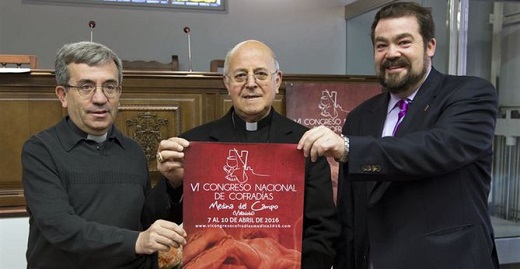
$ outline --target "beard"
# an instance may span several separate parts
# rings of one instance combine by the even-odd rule
[[[396,94],[410,90],[411,87],[418,87],[418,84],[422,81],[426,74],[428,69],[428,56],[424,54],[424,64],[421,70],[417,73],[413,73],[411,66],[411,62],[407,59],[402,57],[396,59],[390,60],[385,60],[381,65],[377,77],[381,85],[391,93]],[[406,74],[396,73],[387,74],[387,67],[402,67],[407,69]]]

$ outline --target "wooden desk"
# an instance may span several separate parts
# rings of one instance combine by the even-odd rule
[[[226,113],[231,105],[231,101],[224,86],[221,74],[211,73],[160,71],[124,71],[123,88],[116,124],[122,131],[139,142],[147,154],[151,177],[154,183],[160,178],[156,169],[155,151],[160,140],[177,135],[192,128],[220,117]],[[21,179],[21,149],[24,142],[32,135],[57,123],[66,113],[54,93],[55,83],[53,70],[34,70],[28,73],[0,73],[0,106],[3,112],[0,116],[0,125],[2,129],[0,133],[0,151],[2,155],[0,162],[0,216],[16,216],[26,214]],[[353,83],[359,82],[376,81],[371,77],[364,77],[333,75],[284,75],[280,93],[275,97],[274,107],[280,114],[285,114],[285,87],[291,83],[304,82]]]

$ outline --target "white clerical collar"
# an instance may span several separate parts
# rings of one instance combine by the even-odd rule
[[[258,122],[246,122],[246,130],[249,131],[257,131],[258,127]]]
[[[97,136],[89,134],[88,133],[87,140],[92,140],[98,143],[101,143],[105,141],[107,137],[107,133],[104,134],[100,136]]]
[[[245,121],[241,118],[235,115],[235,114],[233,110],[231,119],[234,127],[238,127],[245,130],[250,132],[254,132],[260,130],[261,130],[266,127],[269,127],[272,115],[272,111],[265,117],[255,122],[249,122]],[[235,120],[235,116],[236,116],[236,122]]]

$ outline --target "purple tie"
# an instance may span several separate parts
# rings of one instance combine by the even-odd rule
[[[408,99],[402,99],[398,101],[399,102],[395,105],[399,107],[400,111],[398,114],[398,119],[394,128],[392,135],[395,135],[401,122],[403,118],[406,114],[408,109],[409,101]]]

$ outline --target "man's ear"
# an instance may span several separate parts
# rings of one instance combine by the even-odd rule
[[[283,74],[281,70],[278,70],[275,75],[276,75],[275,81],[276,85],[276,91],[277,95],[279,93],[279,89],[281,86],[282,82],[282,78]]]
[[[434,56],[436,47],[436,39],[434,38],[432,38],[428,43],[426,47],[426,53],[431,59]]]
[[[67,106],[67,98],[66,98],[68,93],[64,86],[57,86],[55,89],[55,93],[58,98],[59,99],[61,103],[63,108],[66,108]]]
[[[228,93],[229,96],[230,94],[230,90],[229,92],[230,87],[229,82],[230,84],[229,80],[230,81],[228,77],[225,75],[222,76],[223,80],[223,81]]]

